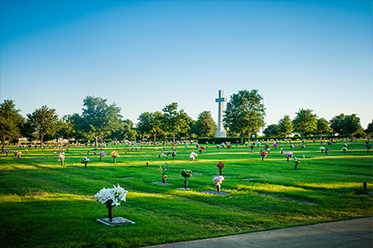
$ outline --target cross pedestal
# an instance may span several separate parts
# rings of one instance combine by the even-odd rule
[[[226,100],[228,99],[223,96],[224,95],[224,91],[223,90],[219,90],[219,97],[214,100],[218,103],[218,124],[217,122],[218,128],[216,133],[216,137],[226,137],[226,131],[222,123],[223,122],[223,118],[224,102],[228,101]]]

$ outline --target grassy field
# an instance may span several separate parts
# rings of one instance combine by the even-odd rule
[[[194,144],[186,148],[181,143],[177,147],[177,154],[175,159],[158,156],[163,148],[161,144],[156,153],[153,145],[145,145],[141,150],[138,144],[138,151],[129,151],[130,146],[120,144],[118,149],[112,144],[103,149],[108,155],[99,162],[99,155],[93,155],[93,146],[76,147],[74,144],[66,155],[65,165],[61,165],[53,155],[53,148],[48,147],[44,150],[32,148],[25,154],[24,148],[11,147],[8,157],[5,153],[0,153],[0,247],[136,247],[221,236],[345,219],[372,216],[372,173],[373,159],[372,152],[367,154],[365,140],[351,141],[345,155],[342,150],[344,141],[339,141],[331,147],[324,143],[307,141],[304,151],[299,146],[292,149],[294,156],[302,158],[296,171],[292,159],[287,163],[285,155],[280,153],[280,148],[290,152],[289,144],[282,141],[276,151],[270,141],[270,153],[263,162],[258,150],[264,149],[264,144],[254,148],[253,153],[244,145],[233,146],[230,150],[223,148],[218,149],[212,144],[200,155]],[[93,197],[103,187],[110,188],[118,184],[128,190],[127,201],[114,208],[114,217],[120,216],[136,222],[136,224],[116,227],[109,227],[97,223],[95,219],[107,217],[107,209]],[[212,178],[220,173],[216,166],[218,162],[224,162],[222,191],[230,195],[224,196],[200,193],[207,190],[217,191]],[[169,166],[166,182],[172,184],[167,186],[151,184],[161,181],[161,174],[156,170],[167,162]],[[180,173],[182,169],[191,169],[195,174],[188,181],[189,190],[180,190],[184,185],[184,179]],[[88,149],[92,160],[86,170],[80,162],[87,154]],[[115,164],[110,156],[111,150],[116,150],[120,156]],[[23,152],[21,159],[16,159],[12,153],[17,149]],[[188,155],[193,151],[199,154],[193,163]],[[330,149],[328,155],[319,151],[320,145]],[[368,194],[362,191],[363,182],[368,182]],[[166,150],[171,149],[171,145],[166,145]]]

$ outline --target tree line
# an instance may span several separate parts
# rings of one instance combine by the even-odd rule
[[[114,103],[108,104],[106,99],[99,97],[87,96],[83,101],[83,107],[81,115],[77,113],[66,115],[61,118],[56,114],[56,110],[43,106],[31,113],[27,114],[25,118],[19,114],[20,110],[15,107],[14,100],[5,100],[0,106],[0,133],[2,144],[5,145],[6,140],[17,141],[21,137],[25,137],[29,141],[40,140],[41,145],[46,140],[59,138],[81,140],[94,140],[96,147],[98,142],[104,139],[119,140],[149,139],[155,141],[160,138],[171,138],[174,143],[176,139],[195,139],[199,137],[215,137],[217,126],[213,119],[210,111],[204,111],[199,114],[197,120],[193,120],[184,110],[179,110],[176,102],[167,105],[161,111],[149,112],[144,112],[139,115],[137,126],[130,119],[123,119],[120,114],[121,108]],[[286,137],[294,133],[298,133],[302,136],[332,134],[371,136],[373,120],[364,131],[361,126],[359,117],[355,114],[347,115],[341,114],[334,117],[329,121],[324,118],[319,118],[309,109],[300,109],[293,120],[286,114],[277,124],[268,125],[263,132],[267,137]],[[262,96],[255,90],[249,91],[241,89],[237,94],[233,94],[227,104],[224,114],[224,125],[230,137],[240,137],[242,144],[244,137],[251,139],[252,135],[256,135],[265,125],[265,109]]]

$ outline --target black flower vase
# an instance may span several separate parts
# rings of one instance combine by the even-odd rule
[[[187,179],[184,180],[184,186],[186,190],[188,186],[188,184]]]
[[[220,193],[220,185],[216,185],[217,189],[217,192]]]
[[[112,221],[113,217],[113,206],[112,206],[110,201],[106,202],[106,203],[108,210],[108,216],[110,220],[110,222]]]
[[[219,169],[220,175],[222,175],[222,169]]]

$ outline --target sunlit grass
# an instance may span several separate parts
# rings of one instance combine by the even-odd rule
[[[217,149],[212,143],[205,152],[199,154],[194,144],[185,149],[184,145],[178,145],[175,160],[160,155],[163,145],[154,153],[154,146],[145,146],[137,151],[130,151],[128,146],[121,144],[117,150],[115,146],[108,146],[104,150],[107,155],[100,163],[98,152],[94,155],[92,146],[79,148],[72,144],[68,154],[64,148],[66,157],[65,165],[61,165],[53,154],[54,148],[48,148],[44,151],[32,148],[25,154],[22,148],[10,147],[10,155],[0,154],[0,247],[135,247],[212,237],[343,219],[372,216],[372,195],[363,193],[362,182],[368,182],[368,191],[372,191],[372,171],[373,165],[372,152],[367,156],[364,140],[349,142],[350,146],[345,155],[342,150],[344,141],[331,146],[328,155],[320,152],[320,143],[307,142],[304,150],[298,147],[290,149],[288,144],[281,142],[278,149],[274,149],[270,141],[270,153],[263,162],[259,153],[265,146],[255,147],[253,153],[245,146],[233,146],[230,151],[226,148]],[[103,187],[109,188],[118,184],[129,191],[126,201],[114,209],[114,216],[121,216],[135,221],[136,225],[111,228],[96,223],[94,219],[107,217],[107,209],[93,197]],[[220,173],[216,166],[218,162],[224,162],[222,191],[230,195],[224,196],[201,193],[208,190],[217,191],[212,179]],[[156,170],[167,162],[169,165],[166,182],[172,184],[167,186],[152,184],[161,181],[161,174]],[[296,171],[292,159],[287,163],[285,155],[280,153],[280,148],[293,152],[294,156],[302,158]],[[196,173],[188,180],[188,190],[181,190],[184,186],[184,179],[180,173],[182,169],[189,169]],[[91,159],[86,170],[80,162],[82,158],[87,156],[87,150]],[[110,156],[111,150],[116,150],[120,155],[115,164]],[[12,155],[15,150],[23,151],[21,159],[16,159]],[[194,162],[188,157],[192,151],[197,152],[198,156]],[[171,150],[171,145],[166,145],[165,151]]]

